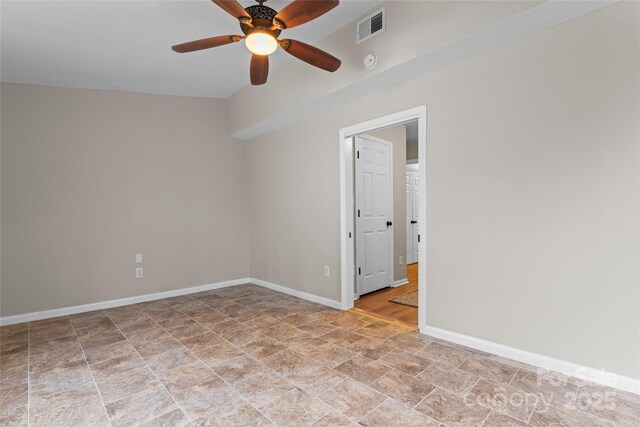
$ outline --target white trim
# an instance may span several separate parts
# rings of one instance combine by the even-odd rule
[[[339,134],[340,177],[341,261],[341,308],[346,311],[354,306],[352,294],[354,289],[354,277],[352,273],[353,263],[353,256],[355,252],[354,239],[349,237],[349,233],[353,233],[353,180],[353,171],[351,165],[353,158],[353,152],[350,137],[376,130],[417,120],[418,124],[419,164],[424,165],[419,168],[419,179],[422,184],[419,190],[420,215],[418,220],[421,239],[419,244],[418,317],[418,324],[421,331],[426,325],[426,266],[427,254],[425,242],[426,230],[426,185],[427,117],[427,109],[425,104],[411,109],[392,114],[340,129]]]
[[[317,296],[304,292],[292,289],[255,278],[243,278],[228,281],[209,284],[138,296],[81,305],[48,310],[17,315],[0,317],[0,326],[3,326],[69,315],[122,306],[172,297],[191,294],[221,288],[245,284],[253,284],[296,297],[338,309],[342,308],[340,302]]]
[[[407,278],[405,278],[398,280],[394,281],[392,288],[393,287],[399,287],[404,285],[409,284],[409,282]]]
[[[279,292],[303,299],[313,302],[328,306],[333,308],[340,309],[341,305],[339,301],[337,301],[322,297],[311,294],[301,291],[293,289],[287,287],[262,280],[253,278],[250,279],[250,283],[270,289]]]
[[[369,74],[364,78],[303,103],[290,103],[289,108],[255,123],[248,120],[244,121],[244,127],[234,132],[231,137],[245,140],[249,140],[319,114],[338,106],[382,90],[391,86],[432,72],[507,44],[511,42],[545,30],[615,3],[616,1],[547,1],[488,26],[394,66]]]
[[[347,272],[345,273],[352,277],[353,288],[351,290],[341,290],[341,292],[345,292],[345,294],[341,293],[341,301],[343,302],[345,297],[349,299],[349,293],[352,292],[358,297],[353,299],[355,300],[359,298],[359,291],[356,285],[356,253],[352,251],[350,261],[347,261]],[[344,139],[344,149],[346,158],[352,159],[354,155],[355,145],[355,137],[349,137]],[[346,218],[347,224],[347,239],[355,243],[356,236],[355,233],[355,216],[350,218]],[[340,165],[341,173],[341,178],[343,174],[342,168],[344,167],[344,175],[353,177],[355,173],[354,166],[354,162],[349,162],[345,164],[342,160],[342,149],[341,152],[341,161]],[[347,206],[351,206],[355,211],[355,191],[350,191],[345,194]],[[342,199],[342,185],[341,187],[341,201]],[[340,308],[345,309],[344,305]]]
[[[351,296],[354,292],[358,293],[355,286],[355,267],[354,246],[355,234],[353,216],[349,216],[349,206],[353,212],[354,206],[354,193],[353,188],[347,189],[347,183],[353,182],[354,171],[352,166],[354,138],[348,137],[341,130],[340,135],[340,147],[339,151],[340,159],[340,200],[341,244],[340,248],[341,260],[341,309],[347,310],[354,307],[354,301]]]
[[[371,38],[385,31],[386,27],[386,7],[382,7],[381,9],[374,11],[376,12],[371,13],[366,17],[358,21],[355,27],[356,31],[356,41],[358,45]],[[380,13],[382,13],[382,28],[375,33],[371,33],[367,36],[360,39],[359,34],[360,25],[366,21],[371,21],[371,18]],[[369,26],[369,30],[371,29]]]
[[[384,139],[367,134],[356,135],[362,139],[382,144],[388,146],[390,155],[390,167],[391,171],[390,176],[391,181],[389,206],[390,218],[391,223],[395,222],[394,215],[394,161],[393,154],[394,148],[392,142]],[[393,278],[395,275],[394,248],[394,238],[395,229],[391,228],[391,237],[388,241],[387,254],[388,252],[389,274],[389,281],[387,285],[389,287],[394,287]],[[356,276],[356,291],[359,295],[362,294],[359,276]],[[355,189],[354,200],[357,200],[358,186],[354,178],[354,187]],[[358,220],[355,214],[355,206],[354,208],[354,221],[357,227]],[[356,226],[355,232],[359,231]],[[357,138],[354,144],[357,145]],[[356,260],[356,266],[358,265],[357,260]],[[356,243],[358,237],[356,235]]]
[[[501,344],[431,326],[427,326],[420,332],[426,335],[441,339],[527,364],[576,377],[580,379],[612,387],[640,395],[640,379],[628,377],[588,367],[571,362],[550,357],[511,347]]]
[[[585,380],[609,386],[633,393],[640,394],[640,380],[591,368],[574,363],[557,359],[454,332],[430,326],[421,328],[421,333],[524,363],[573,376]],[[239,279],[168,291],[83,305],[10,316],[0,317],[0,325],[4,326],[14,324],[110,308],[194,293],[210,290],[250,283],[283,293],[338,309],[341,309],[341,302],[321,297],[258,279],[252,278]],[[615,374],[615,384],[607,382]],[[423,303],[421,298],[419,304]]]
[[[81,305],[48,310],[17,315],[0,317],[0,325],[4,326],[19,323],[75,314],[133,304],[143,302],[178,296],[243,284],[252,283],[250,278],[244,278],[209,284],[143,295],[93,303]]]

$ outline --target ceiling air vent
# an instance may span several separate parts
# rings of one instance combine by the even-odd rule
[[[357,43],[359,44],[384,31],[385,29],[385,8],[375,12],[364,19],[358,22],[357,27]]]

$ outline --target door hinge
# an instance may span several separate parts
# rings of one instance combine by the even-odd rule
[[[357,212],[357,216],[360,217],[360,211],[358,208]]]
[[[359,149],[357,152],[357,159],[359,159]]]
[[[358,275],[361,275],[361,269],[362,268],[358,267]]]
[[[351,234],[352,235],[350,231],[348,234],[349,238],[351,238]]]
[[[418,233],[418,244],[420,241],[420,236]]]

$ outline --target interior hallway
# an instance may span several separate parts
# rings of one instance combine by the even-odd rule
[[[414,291],[418,289],[418,262],[407,266],[407,274],[408,284],[394,288],[387,288],[361,296],[358,300],[355,301],[354,307],[356,310],[414,327],[418,326],[418,309],[413,307],[395,303],[389,301],[389,299]]]

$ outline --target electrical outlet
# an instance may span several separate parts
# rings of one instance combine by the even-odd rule
[[[324,266],[324,275],[325,277],[329,277],[330,275],[330,267],[328,266]]]
[[[403,256],[399,256],[399,264],[402,265],[403,263]]]
[[[143,268],[141,267],[137,267],[135,270],[135,277],[138,278],[142,278],[143,276]]]
[[[136,253],[135,257],[136,263],[137,264],[141,264],[143,262],[142,259],[142,253]]]

